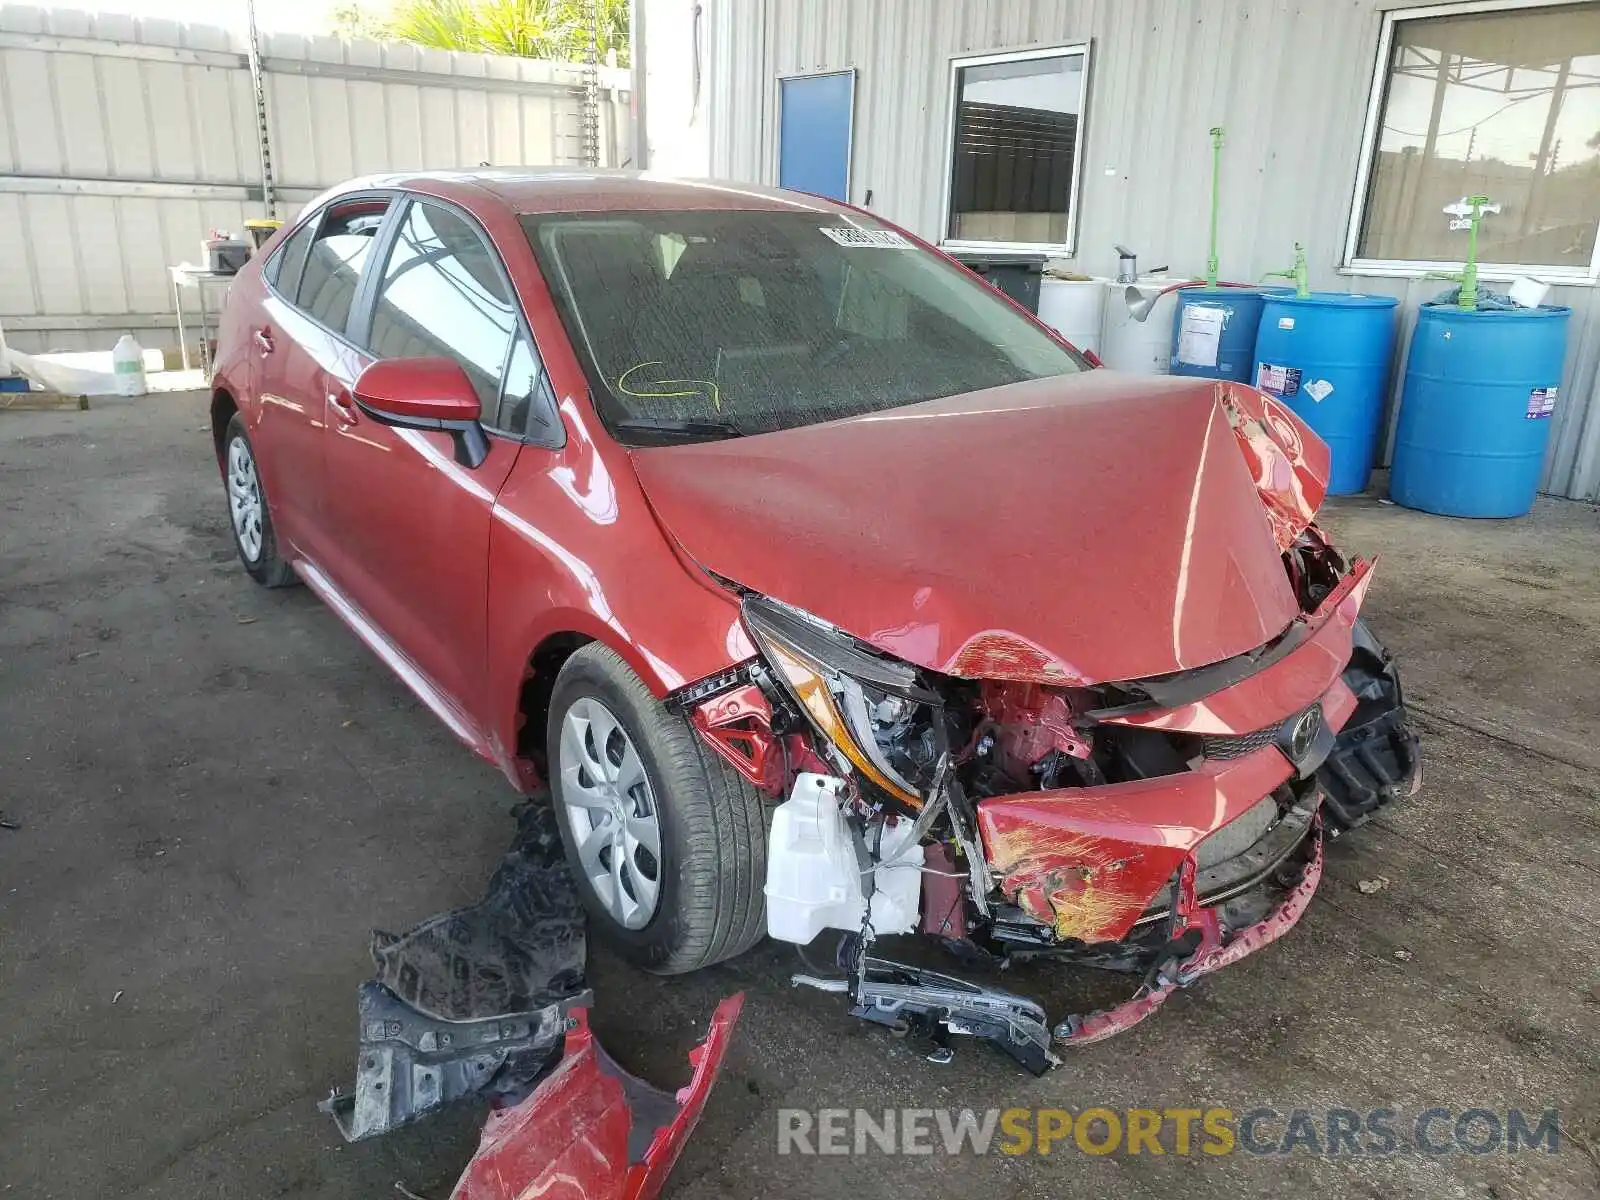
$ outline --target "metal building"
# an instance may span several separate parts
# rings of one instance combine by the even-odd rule
[[[1593,0],[1487,0],[1431,5],[1381,0],[636,0],[645,59],[638,71],[650,167],[665,171],[833,191],[943,245],[1041,251],[1088,275],[1114,272],[1117,242],[1178,273],[1203,272],[1207,245],[1211,126],[1226,127],[1219,236],[1223,277],[1251,281],[1291,263],[1294,242],[1306,243],[1314,288],[1384,292],[1401,298],[1403,348],[1418,304],[1448,287],[1427,273],[1459,265],[1465,236],[1451,231],[1442,205],[1479,190],[1502,206],[1485,224],[1483,279],[1504,282],[1525,273],[1553,285],[1548,302],[1572,306],[1568,355],[1543,484],[1551,494],[1600,498],[1600,46],[1600,4]],[[1034,155],[1049,140],[1057,170],[1027,173],[1002,152],[975,158],[965,150],[983,141],[986,104],[1004,107],[1021,88],[1055,116],[1044,130],[1010,131]]]
[[[238,232],[247,217],[292,218],[312,195],[355,175],[388,171],[503,165],[618,165],[630,159],[626,71],[320,36],[264,35],[255,47],[237,30],[118,15],[0,4],[0,325],[16,350],[108,350],[121,332],[133,332],[148,348],[176,344],[169,266],[200,259],[200,240],[213,228]]]

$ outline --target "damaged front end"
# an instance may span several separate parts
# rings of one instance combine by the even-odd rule
[[[1359,617],[1373,564],[1344,562],[1315,525],[1274,523],[1300,615],[1274,639],[1245,654],[1167,676],[1103,684],[1074,681],[1038,646],[997,633],[961,660],[962,675],[911,666],[797,608],[742,590],[745,624],[761,654],[702,693],[681,698],[703,737],[743,775],[777,799],[768,854],[768,933],[804,947],[830,929],[842,938],[834,973],[805,972],[794,982],[848,995],[856,1015],[893,1027],[986,1038],[1036,1074],[1057,1061],[1058,1044],[1079,1045],[1119,1033],[1154,1011],[1177,989],[1270,943],[1299,921],[1321,877],[1324,837],[1344,834],[1419,785],[1418,757],[1392,660]],[[879,938],[916,931],[937,939],[965,962],[995,967],[1038,957],[1129,973],[1138,979],[1132,999],[1116,1008],[1049,1020],[1035,1002],[997,988],[884,958],[872,948]]]

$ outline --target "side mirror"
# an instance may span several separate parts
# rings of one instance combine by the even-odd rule
[[[353,389],[356,406],[373,420],[396,427],[443,431],[453,434],[456,462],[476,468],[488,455],[488,442],[481,425],[481,401],[464,369],[454,360],[443,357],[419,357],[380,360],[367,366],[356,381]]]

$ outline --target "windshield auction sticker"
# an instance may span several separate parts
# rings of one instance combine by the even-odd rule
[[[842,247],[851,248],[883,248],[906,249],[912,248],[912,243],[902,235],[892,230],[878,230],[853,227],[819,227],[820,232]]]

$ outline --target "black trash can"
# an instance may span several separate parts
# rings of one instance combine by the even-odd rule
[[[1030,312],[1037,315],[1039,303],[1042,273],[1045,260],[1044,256],[998,253],[952,251],[952,256]]]

